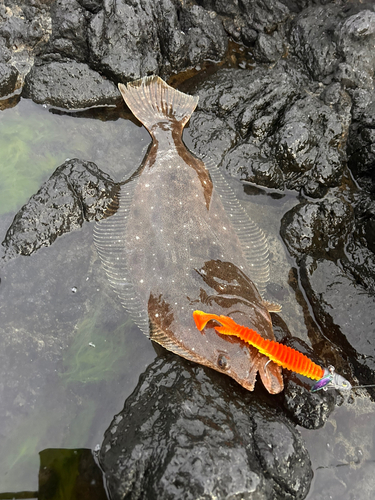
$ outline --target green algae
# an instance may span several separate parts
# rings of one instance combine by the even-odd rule
[[[61,379],[64,385],[77,382],[86,383],[102,382],[111,380],[123,371],[123,367],[129,354],[129,348],[126,336],[124,333],[129,326],[133,324],[130,318],[122,324],[117,326],[114,330],[109,332],[100,320],[101,313],[99,308],[93,315],[91,314],[83,318],[78,324],[72,343],[64,356],[63,367],[63,371],[61,374]]]
[[[15,108],[0,112],[0,179],[0,215],[18,210],[39,189],[42,182],[65,160],[68,155],[72,157],[88,154],[90,146],[77,131],[76,123],[72,126],[67,126],[67,119],[73,124],[73,120],[68,117],[61,117],[50,113],[44,108],[26,100],[22,100]]]

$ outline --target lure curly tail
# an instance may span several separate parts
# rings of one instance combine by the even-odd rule
[[[221,315],[209,314],[196,310],[193,315],[197,328],[201,331],[210,320],[215,320],[223,326],[216,326],[215,329],[220,334],[236,336],[258,349],[260,353],[265,355],[276,364],[314,380],[319,380],[323,378],[325,372],[323,368],[311,361],[308,357],[294,349],[274,341],[265,339],[252,329],[239,325],[235,321],[229,317]]]

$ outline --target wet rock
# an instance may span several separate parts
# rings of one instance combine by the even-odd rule
[[[7,0],[0,5],[0,38],[3,38],[8,49],[13,57],[17,58],[17,52],[27,51],[31,51],[40,43],[48,38],[50,31],[50,26],[49,5],[52,1],[34,0],[33,2],[18,0]]]
[[[231,174],[247,181],[271,188],[301,190],[311,197],[322,197],[330,187],[340,185],[344,168],[343,138],[348,133],[350,104],[347,94],[337,90],[338,103],[334,106],[329,106],[316,96],[309,94],[303,90],[303,85],[308,85],[303,74],[297,69],[280,62],[272,69],[259,66],[252,71],[236,70],[221,70],[191,90],[199,95],[198,111],[191,119],[191,134],[194,148],[201,154],[210,156],[222,164]],[[215,123],[215,130],[207,130],[206,123]]]
[[[212,498],[303,499],[308,492],[312,476],[310,461],[299,434],[292,424],[278,411],[271,408],[254,394],[244,390],[224,376],[171,354],[167,353],[147,368],[133,394],[127,399],[123,411],[115,417],[105,435],[100,454],[100,462],[106,476],[108,488],[112,499],[127,498],[131,499],[148,498],[183,499]]]
[[[350,127],[348,143],[348,165],[359,185],[371,193],[373,199],[375,192],[375,186],[373,173],[375,168],[375,91],[371,92],[363,89],[357,89],[352,92],[353,104],[352,115],[353,119]]]
[[[76,60],[78,62],[87,62],[88,56],[87,26],[86,11],[77,0],[58,0],[51,4],[50,14],[51,18],[51,33],[46,44],[39,45],[35,51],[36,55],[42,55],[43,60],[52,59],[58,55],[67,58]]]
[[[123,0],[112,3],[105,3],[102,9],[91,19],[89,28],[90,63],[102,73],[124,82],[155,73],[165,77],[171,74],[201,63],[207,59],[219,61],[223,58],[227,47],[227,37],[220,21],[215,12],[207,11],[198,5],[183,5],[172,0],[165,0],[156,3],[150,0],[143,2],[139,0],[130,3]]]
[[[55,170],[52,176],[44,183],[36,194],[30,198],[29,202],[20,209],[7,232],[3,242],[4,252],[3,259],[8,260],[19,254],[24,255],[30,255],[43,246],[49,246],[55,241],[57,237],[82,226],[84,221],[99,220],[114,196],[116,185],[108,175],[100,171],[94,163],[75,159],[67,161]]]
[[[368,196],[367,189],[356,194],[356,202],[354,206],[355,221],[353,231],[350,233],[346,243],[345,257],[340,260],[346,272],[350,273],[357,283],[362,285],[368,292],[375,294],[375,201],[371,192]]]
[[[262,0],[247,0],[240,2],[233,0],[226,1],[220,0],[202,0],[200,3],[207,9],[211,9],[218,13],[222,18],[225,29],[232,38],[247,45],[256,45],[256,51],[260,61],[273,61],[278,59],[282,55],[281,42],[281,38],[277,30],[292,16],[285,2],[281,2],[277,0],[270,0],[266,2]]]
[[[375,66],[375,58],[373,48],[375,36],[375,14],[373,2],[364,3],[354,3],[347,5],[315,5],[303,10],[293,21],[290,36],[290,40],[292,48],[308,70],[313,78],[327,84],[334,80],[339,82],[348,87],[373,88],[373,77]]]
[[[311,257],[306,257],[301,264],[301,281],[317,320],[326,338],[336,346],[337,356],[341,356],[343,366],[339,368],[335,365],[337,370],[345,376],[352,366],[354,376],[358,378],[361,384],[373,383],[375,375],[375,360],[373,342],[373,325],[375,321],[375,297],[373,293],[366,292],[363,287],[350,278],[336,263],[326,260],[316,260]]]
[[[254,53],[255,59],[258,61],[268,63],[276,62],[283,55],[284,49],[283,39],[277,31],[275,31],[271,34],[259,33],[256,41]]]
[[[343,257],[343,249],[348,236],[354,225],[354,212],[351,204],[338,190],[331,190],[323,200],[316,202],[305,200],[284,215],[281,221],[281,235],[288,248],[289,252],[298,259],[303,255],[312,255],[318,258],[334,258]]]
[[[118,90],[112,82],[104,78],[85,64],[72,61],[67,62],[53,62],[39,66],[34,66],[26,78],[23,96],[33,99],[36,103],[43,104],[48,104],[59,107],[73,109],[114,104],[120,100],[120,96]]]
[[[18,71],[13,66],[0,62],[0,97],[4,97],[14,92],[15,91],[18,75]]]
[[[335,391],[326,392],[322,391],[313,394],[310,390],[311,387],[304,387],[296,376],[292,375],[286,381],[285,385],[283,405],[287,412],[296,423],[301,426],[308,429],[317,429],[322,427],[327,421],[329,416],[335,407]]]

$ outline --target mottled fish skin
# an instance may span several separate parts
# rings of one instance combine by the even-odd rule
[[[210,174],[203,161],[193,156],[182,141],[182,131],[197,103],[197,98],[183,94],[171,88],[158,77],[147,77],[119,88],[127,104],[136,117],[146,126],[152,138],[152,143],[141,167],[141,172],[133,187],[131,204],[126,211],[126,236],[119,249],[107,256],[105,241],[101,247],[101,255],[113,275],[117,269],[115,259],[125,261],[139,311],[147,312],[150,323],[149,337],[179,355],[229,375],[248,390],[253,390],[258,370],[266,389],[271,393],[279,393],[283,388],[281,369],[253,347],[239,339],[218,334],[210,324],[201,332],[195,327],[192,311],[199,309],[219,315],[231,316],[237,323],[253,329],[266,339],[274,339],[270,314],[254,283],[250,280],[251,270],[229,216],[224,209],[221,198],[212,182]],[[129,188],[125,183],[122,190]],[[122,252],[118,258],[116,251]]]

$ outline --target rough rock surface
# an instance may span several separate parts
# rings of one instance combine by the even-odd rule
[[[337,81],[348,87],[360,87],[372,89],[375,66],[375,56],[371,47],[375,39],[375,11],[373,2],[343,2],[343,4],[319,5],[313,5],[302,11],[293,21],[290,36],[290,40],[293,50],[303,63],[313,78],[326,84]]]
[[[3,259],[7,260],[19,254],[24,255],[30,255],[43,246],[49,246],[59,236],[82,226],[83,222],[102,218],[105,209],[111,201],[116,189],[116,184],[108,175],[100,171],[94,163],[75,159],[71,159],[62,164],[31,198],[27,204],[22,207],[16,215],[10,227],[2,244],[4,251]]]
[[[375,90],[370,91],[358,88],[352,91],[352,97],[353,102],[352,115],[352,122],[350,128],[348,143],[348,149],[349,159],[348,164],[353,174],[359,185],[369,191],[373,198],[375,193],[373,182],[373,173],[375,166]]]
[[[337,105],[329,106],[317,94],[313,95],[304,87],[309,85],[305,75],[296,67],[280,62],[272,68],[258,67],[249,72],[238,70],[221,70],[193,89],[200,97],[197,111],[191,119],[193,144],[196,150],[211,157],[222,164],[234,176],[269,188],[301,190],[308,195],[314,197],[324,196],[329,187],[340,185],[344,167],[345,154],[342,150],[342,138],[347,135],[349,123],[349,97],[346,92],[336,88]]]
[[[234,383],[228,383],[227,377],[168,353],[158,359],[146,370],[133,394],[127,399],[123,411],[115,417],[105,435],[100,454],[100,462],[106,476],[107,486],[113,499],[128,498],[193,499],[197,498],[296,499],[304,498],[308,490],[312,477],[310,462],[299,433],[279,411],[273,409],[257,395],[244,390]]]
[[[18,75],[18,71],[14,67],[4,63],[0,62],[0,96],[7,96],[15,91]]]
[[[339,255],[343,257],[344,245],[348,237],[354,226],[354,211],[350,202],[341,189],[331,189],[324,199],[314,202],[304,200],[290,211],[286,213],[281,222],[281,234],[287,246],[290,253],[297,259],[303,255],[311,255],[317,258],[333,258]]]
[[[32,98],[36,102],[40,104],[47,104],[59,107],[67,107],[71,109],[114,104],[119,101],[119,95],[118,90],[112,82],[104,78],[96,72],[89,68],[86,64],[73,61],[65,62],[52,62],[42,65],[34,66],[27,76],[23,96]]]
[[[227,38],[221,23],[215,12],[206,10],[198,5],[183,4],[170,0],[155,2],[151,0],[130,2],[120,0],[104,4],[102,9],[90,20],[89,33],[90,59],[93,66],[103,73],[124,81],[135,79],[148,74],[158,73],[165,77],[171,74],[201,63],[205,60],[222,60],[227,47]]]

